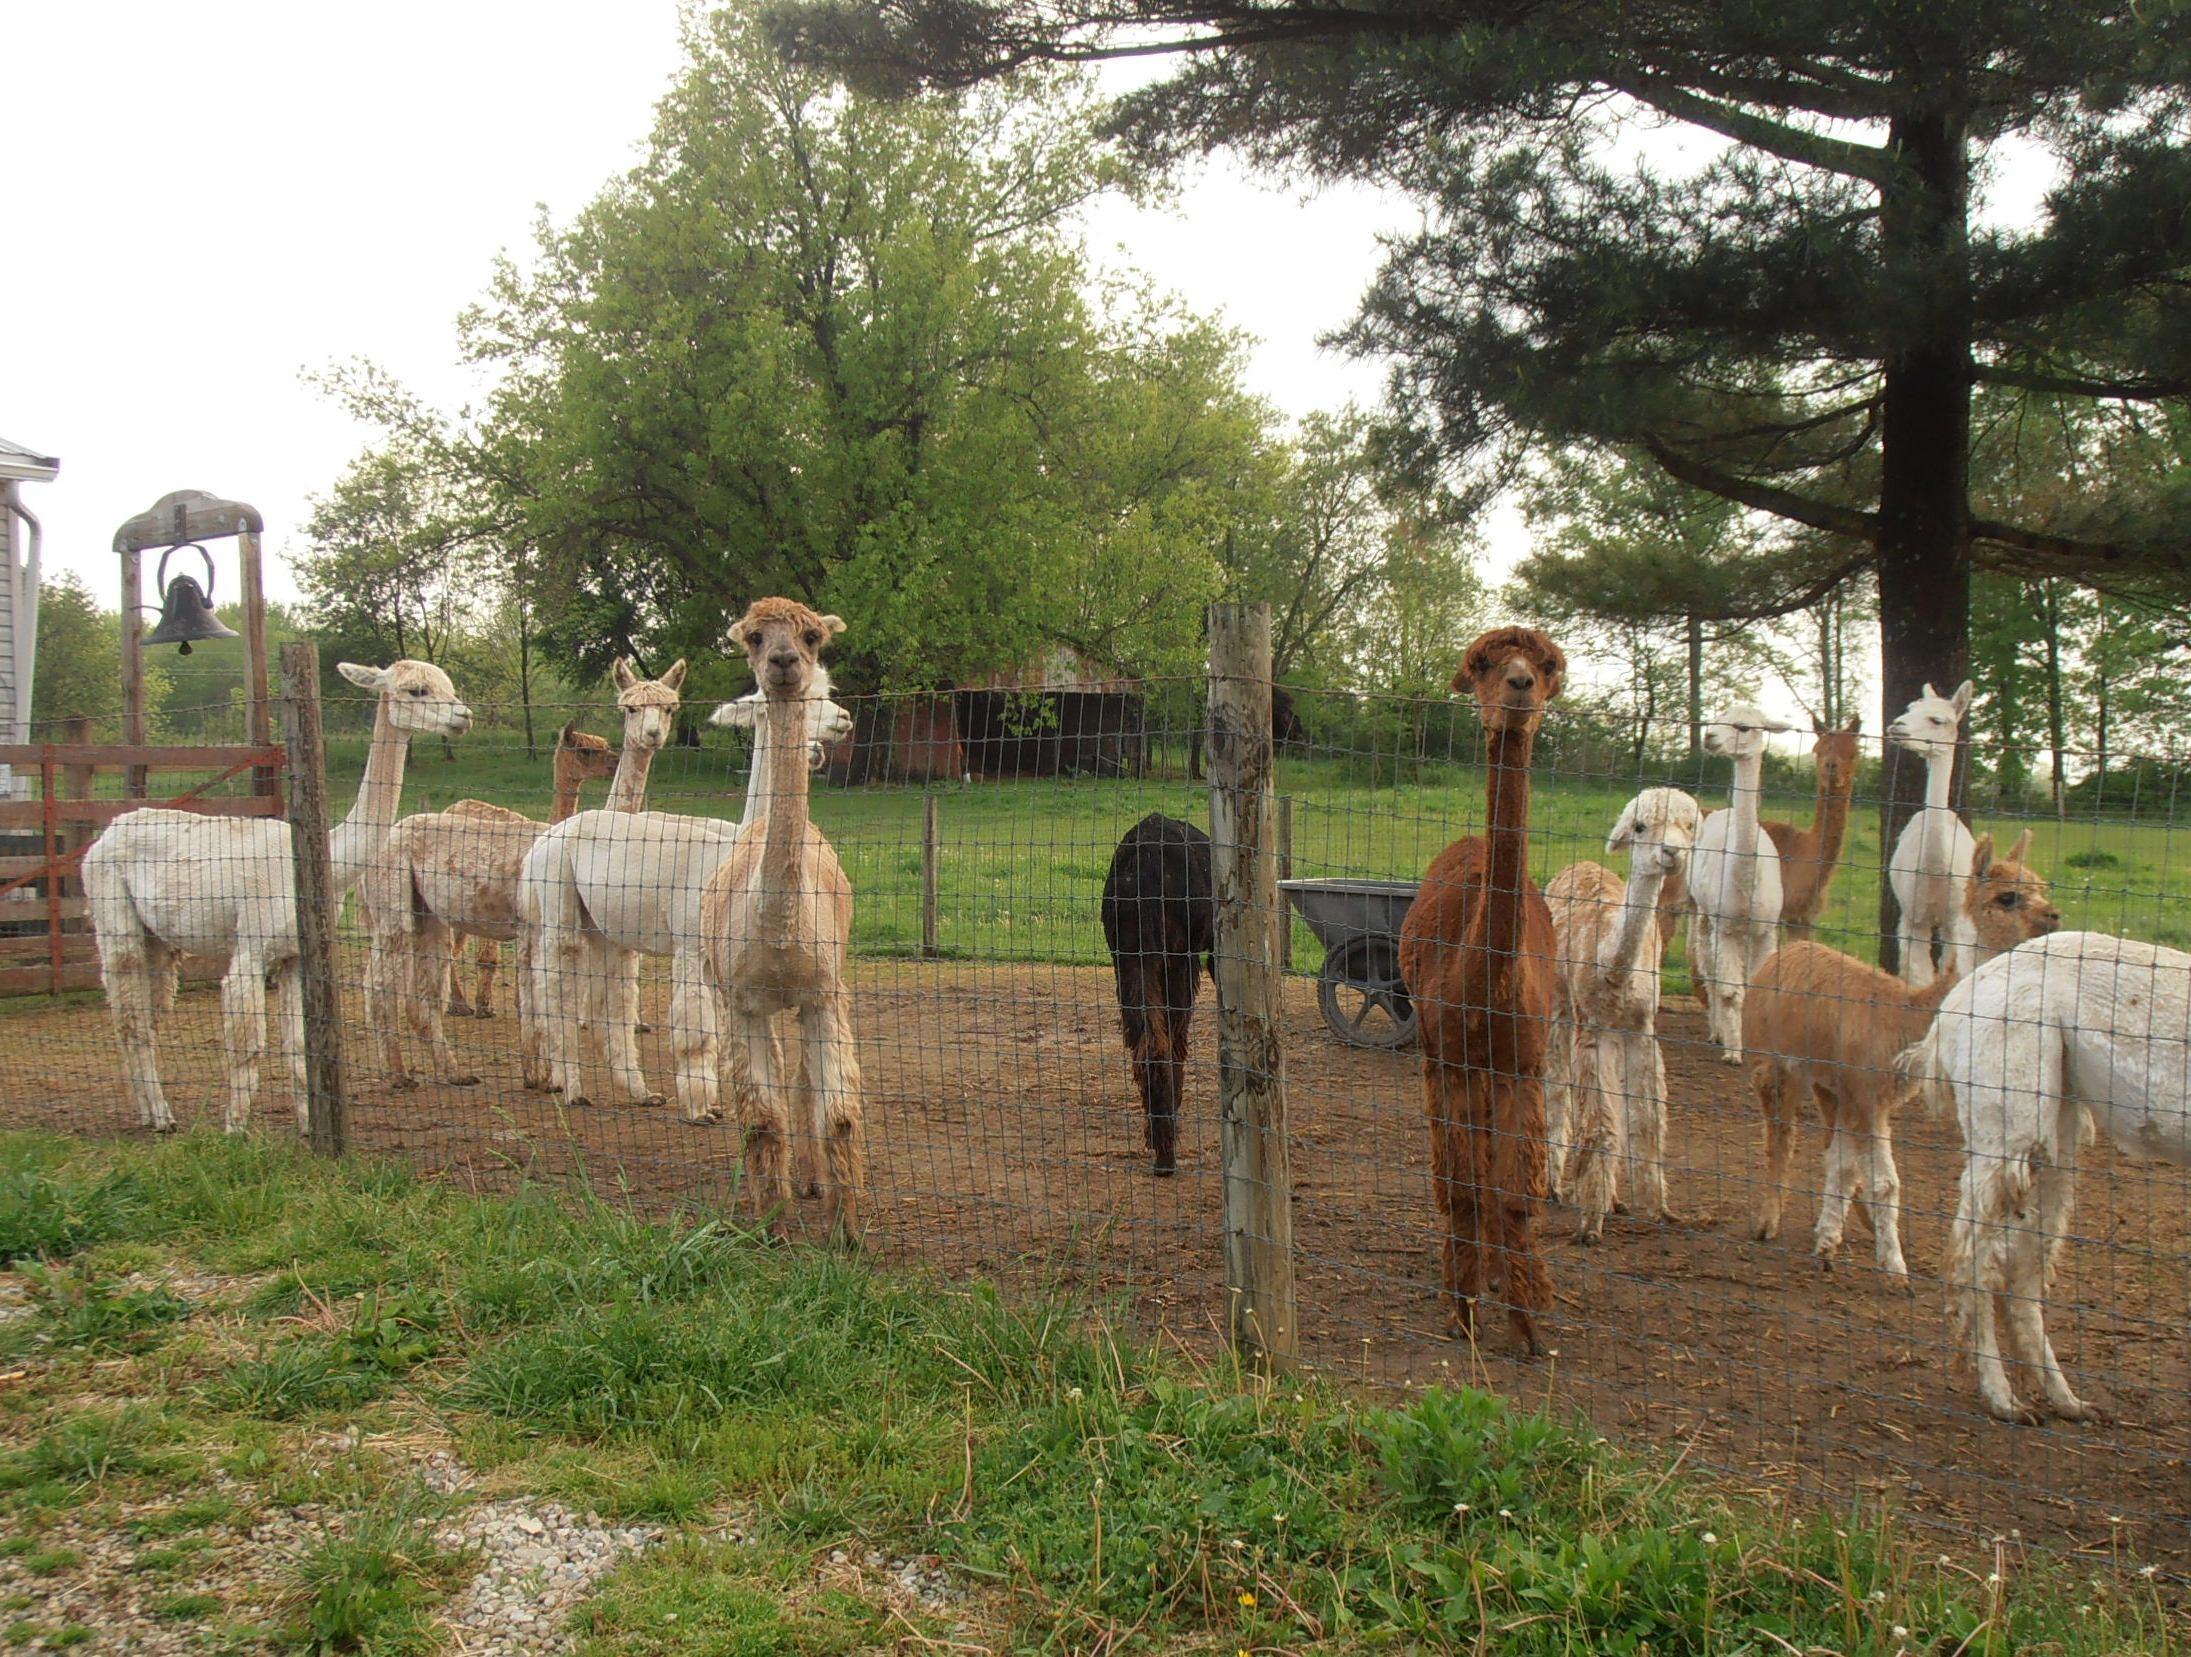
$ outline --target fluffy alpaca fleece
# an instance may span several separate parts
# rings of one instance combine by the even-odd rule
[[[1455,841],[1433,860],[1401,931],[1401,969],[1418,1011],[1434,1196],[1443,1224],[1442,1276],[1458,1332],[1473,1336],[1477,1298],[1490,1291],[1504,1299],[1514,1334],[1533,1356],[1543,1351],[1536,1320],[1552,1305],[1552,1278],[1533,1241],[1533,1216],[1546,1195],[1545,1057],[1555,996],[1555,939],[1545,899],[1527,872],[1531,761],[1545,706],[1563,689],[1566,657],[1550,638],[1532,629],[1506,627],[1483,634],[1470,646],[1452,688],[1473,693],[1487,737],[1488,834]]]
[[[1830,1268],[1853,1201],[1862,1198],[1873,1230],[1879,1270],[1905,1282],[1908,1274],[1899,1236],[1899,1179],[1892,1148],[1893,1115],[1909,1088],[1895,1070],[1896,1055],[1924,1034],[1952,983],[1953,971],[1922,989],[1826,946],[1802,940],[1772,956],[1753,985],[1745,1016],[1745,1045],[1752,1055],[1750,1076],[1764,1120],[1767,1174],[1753,1233],[1761,1241],[1777,1236],[1787,1187],[1796,1121],[1807,1091],[1827,1132],[1821,1199],[1812,1252]],[[2006,858],[1995,859],[1991,835],[1978,840],[1965,898],[1973,934],[1987,958],[2057,929],[2060,918],[2043,879],[2022,862],[2030,837],[2027,830]]]
[[[1951,1100],[1964,1137],[1965,1159],[1944,1268],[1959,1345],[1974,1365],[1984,1406],[1999,1419],[2029,1423],[2039,1418],[2012,1388],[1998,1335],[1997,1312],[2006,1318],[2011,1359],[2037,1374],[2048,1409],[2069,1420],[2093,1413],[2070,1387],[2046,1334],[2043,1302],[2072,1217],[2077,1161],[2097,1122],[2126,1156],[2191,1165],[2191,953],[2091,932],[2067,932],[2032,940],[1987,963],[1949,992],[1926,1038],[1904,1056],[1901,1067],[1944,1104]]]
[[[1191,1021],[1202,971],[1212,971],[1215,921],[1211,841],[1200,828],[1153,812],[1129,829],[1114,852],[1101,898],[1101,924],[1113,963],[1123,1032],[1145,1114],[1145,1142],[1154,1155],[1154,1173],[1166,1177],[1175,1171],[1178,1112],[1183,1101],[1184,1068]]]
[[[1669,1218],[1664,1173],[1665,1071],[1654,1028],[1660,998],[1658,893],[1684,869],[1702,818],[1696,800],[1680,790],[1653,787],[1625,804],[1607,840],[1608,853],[1627,847],[1631,872],[1625,884],[1602,864],[1581,861],[1560,872],[1545,890],[1558,950],[1559,994],[1546,1075],[1549,1154],[1553,1189],[1579,1209],[1578,1241],[1597,1242],[1607,1213],[1615,1206],[1622,1172],[1639,1209],[1653,1218]]]
[[[1748,703],[1736,703],[1706,727],[1702,741],[1709,752],[1733,760],[1732,808],[1707,817],[1690,860],[1689,885],[1693,914],[1691,933],[1692,971],[1705,1002],[1708,1026],[1725,1063],[1741,1062],[1743,1009],[1750,980],[1775,948],[1783,899],[1780,859],[1757,818],[1767,736],[1785,729]]]

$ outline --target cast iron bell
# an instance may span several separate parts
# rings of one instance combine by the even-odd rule
[[[181,654],[190,655],[193,641],[232,638],[241,636],[218,620],[209,597],[214,575],[212,560],[204,548],[192,545],[206,562],[207,584],[203,589],[194,578],[184,573],[164,586],[161,619],[143,641],[146,645],[179,644]],[[171,547],[162,557],[155,582],[164,581],[167,558],[181,547]]]

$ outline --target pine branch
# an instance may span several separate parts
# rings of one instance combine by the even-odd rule
[[[1782,488],[1758,483],[1704,464],[1680,452],[1655,435],[1645,434],[1640,440],[1642,447],[1668,474],[1685,483],[1741,505],[1831,533],[1871,543],[1877,534],[1877,517],[1872,513],[1817,500]]]
[[[1749,146],[1800,164],[1816,166],[1886,188],[1896,181],[1902,170],[1890,151],[1879,146],[1860,144],[1814,133],[1700,96],[1668,78],[1649,73],[1608,77],[1608,85],[1651,107]]]
[[[2004,386],[2035,392],[2127,401],[2148,402],[2191,396],[2191,377],[2151,377],[2116,380],[2021,369],[1999,364],[1976,363],[1972,374],[1979,383]]]

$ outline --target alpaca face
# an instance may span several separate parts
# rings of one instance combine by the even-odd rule
[[[458,697],[448,676],[433,664],[401,658],[383,669],[341,662],[337,669],[347,681],[379,694],[381,708],[392,727],[413,735],[457,735],[469,730],[472,721],[469,707]]]
[[[1684,873],[1702,821],[1702,811],[1693,797],[1680,790],[1669,788],[1646,789],[1625,805],[1609,836],[1606,849],[1610,854],[1624,846],[1630,850],[1632,870],[1669,877]]]
[[[818,771],[826,764],[828,748],[852,735],[855,717],[833,699],[833,684],[826,666],[816,663],[806,698],[813,704],[809,711],[809,768]],[[764,693],[758,689],[736,700],[719,704],[710,716],[710,723],[718,726],[752,729],[759,727],[768,701]]]
[[[822,649],[845,626],[840,617],[818,614],[797,601],[783,598],[766,598],[756,601],[732,628],[730,638],[744,649],[762,692],[771,700],[809,697]]]
[[[626,746],[644,752],[656,752],[666,745],[674,734],[676,712],[681,703],[680,692],[688,664],[680,658],[659,680],[642,680],[628,661],[619,657],[612,667],[618,688],[618,705],[624,719],[624,739]]]
[[[1703,730],[1702,743],[1707,752],[1739,761],[1760,757],[1766,749],[1768,735],[1788,729],[1785,725],[1770,719],[1752,704],[1736,703],[1725,710]]]
[[[1989,955],[2004,953],[2026,940],[2055,932],[2061,925],[2060,911],[2051,903],[2049,882],[2023,862],[2032,836],[2027,828],[2005,856],[1995,857],[1993,836],[1981,836],[1973,848],[1972,873],[1965,897],[1965,909],[1982,949]]]
[[[1967,679],[1950,699],[1941,697],[1930,683],[1887,728],[1887,741],[1928,758],[1951,753],[1957,743],[1960,723],[1971,697],[1972,685]]]
[[[1559,646],[1542,632],[1522,627],[1504,627],[1484,633],[1470,647],[1451,688],[1474,694],[1485,729],[1495,733],[1533,734],[1541,724],[1545,705],[1562,693],[1566,663]]]
[[[568,724],[558,738],[558,758],[565,772],[583,781],[608,779],[614,775],[618,757],[615,749],[603,738]]]
[[[1852,789],[1859,756],[1859,735],[1861,716],[1839,729],[1827,728],[1814,719],[1814,727],[1817,737],[1813,752],[1821,787],[1830,794],[1847,795]]]

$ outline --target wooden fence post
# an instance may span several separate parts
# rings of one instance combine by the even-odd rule
[[[923,791],[923,806],[921,888],[921,952],[923,957],[931,959],[938,957],[939,802],[933,791]]]
[[[287,758],[304,1033],[308,1125],[311,1147],[320,1154],[340,1155],[346,1147],[346,1118],[340,1007],[334,937],[335,910],[317,648],[312,641],[285,642],[280,652],[281,706]]]
[[[1212,606],[1209,615],[1208,775],[1213,849],[1224,1221],[1230,1334],[1242,1356],[1265,1370],[1284,1366],[1299,1356],[1291,1213],[1291,1181],[1275,917],[1280,896],[1276,886],[1272,783],[1270,612],[1267,604]]]

